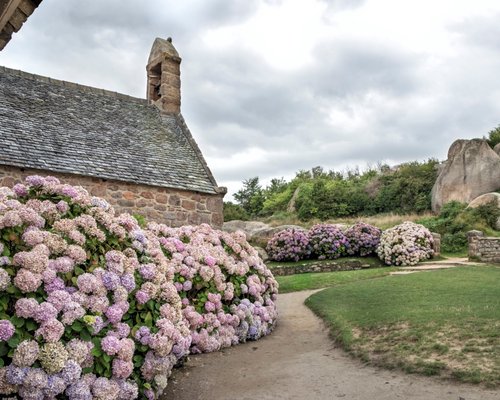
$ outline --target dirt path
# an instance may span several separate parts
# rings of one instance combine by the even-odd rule
[[[215,353],[192,356],[187,367],[174,371],[162,400],[272,400],[276,399],[297,400],[301,399],[312,400],[348,399],[353,400],[391,400],[395,399],[428,400],[500,400],[500,392],[449,382],[368,367],[344,354],[340,349],[334,347],[322,323],[302,302],[313,292],[309,291],[279,295],[278,303],[280,314],[279,325],[271,335],[258,341],[244,344]]]

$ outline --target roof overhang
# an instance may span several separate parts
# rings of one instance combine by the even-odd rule
[[[18,32],[23,24],[43,0],[0,0],[0,51],[5,47],[10,40],[13,33]]]

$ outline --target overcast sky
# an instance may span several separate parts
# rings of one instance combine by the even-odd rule
[[[258,175],[265,184],[272,177],[292,178],[298,170],[320,165],[327,169],[362,168],[380,161],[391,164],[430,158],[445,159],[450,144],[457,138],[481,137],[500,123],[500,0],[154,0],[45,0],[0,54],[0,65],[140,97],[145,97],[145,66],[154,37],[170,37],[182,58],[182,112],[219,184],[233,192],[241,187],[241,180]]]

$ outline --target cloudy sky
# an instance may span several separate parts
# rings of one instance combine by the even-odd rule
[[[450,144],[457,138],[481,137],[500,123],[500,2],[496,0],[161,0],[44,0],[22,29],[0,54],[0,65],[141,97],[145,97],[145,66],[154,37],[171,37],[182,58],[182,111],[219,184],[234,192],[244,179],[258,175],[264,183],[272,177],[292,178],[296,171],[320,165],[327,169],[364,168],[380,161],[392,164],[432,157],[444,160]]]

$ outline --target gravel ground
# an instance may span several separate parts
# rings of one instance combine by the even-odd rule
[[[428,400],[500,400],[500,391],[489,390],[478,387],[369,367],[350,357],[332,343],[323,324],[303,303],[312,290],[279,295],[278,304],[280,315],[278,326],[271,335],[255,342],[250,342],[214,353],[191,356],[187,366],[174,371],[162,400],[250,400],[293,399],[322,400],[340,399],[361,400],[391,400],[395,399]]]

